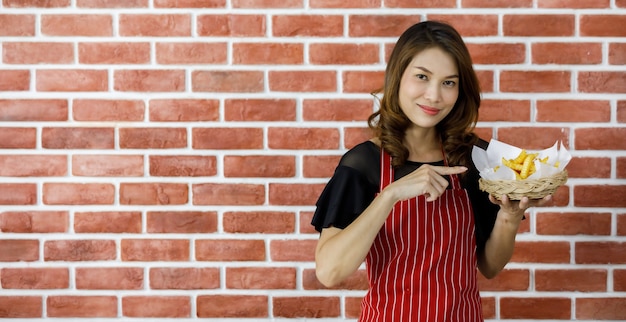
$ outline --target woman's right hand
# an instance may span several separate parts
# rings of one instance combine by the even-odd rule
[[[411,173],[394,182],[387,186],[384,190],[390,191],[397,201],[409,199],[421,195],[425,195],[427,201],[434,201],[444,193],[449,184],[444,175],[459,174],[468,170],[463,166],[455,166],[451,167],[445,166],[435,166],[424,164]]]

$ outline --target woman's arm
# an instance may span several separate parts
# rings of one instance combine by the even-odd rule
[[[489,197],[491,202],[500,206],[494,226],[490,236],[486,243],[484,250],[478,257],[478,267],[481,273],[487,278],[494,278],[505,266],[511,258],[513,253],[516,235],[521,221],[525,212],[529,207],[538,206],[543,206],[549,203],[553,199],[550,195],[538,200],[530,200],[525,197],[518,201],[510,201],[505,194],[500,202],[492,196]]]
[[[353,222],[344,229],[330,227],[322,230],[316,249],[316,274],[319,281],[326,286],[332,286],[338,284],[358,269],[367,255],[376,236],[380,230],[396,202],[420,195],[427,195],[427,201],[436,200],[446,189],[448,182],[442,175],[458,174],[467,171],[466,167],[450,167],[423,165],[415,171],[388,185]]]

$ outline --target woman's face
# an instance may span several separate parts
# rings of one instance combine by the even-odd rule
[[[438,47],[432,47],[422,51],[415,55],[402,75],[399,88],[399,103],[401,109],[413,124],[412,127],[432,128],[447,116],[453,108],[459,95],[459,75],[456,63],[450,55]]]

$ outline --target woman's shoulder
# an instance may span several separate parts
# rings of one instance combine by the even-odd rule
[[[358,144],[348,150],[341,158],[340,165],[350,167],[357,170],[370,169],[371,165],[379,162],[380,158],[380,147],[370,140],[363,142]]]

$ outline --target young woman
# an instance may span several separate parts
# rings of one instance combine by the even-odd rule
[[[547,204],[552,196],[539,200],[510,201],[504,195],[500,201],[478,190],[478,173],[471,160],[471,151],[474,144],[486,149],[487,143],[472,133],[478,118],[480,90],[468,51],[460,35],[448,24],[428,20],[412,26],[401,35],[389,59],[379,110],[370,116],[368,121],[375,138],[355,146],[344,155],[318,201],[312,224],[321,232],[316,251],[316,271],[318,279],[326,286],[336,285],[354,272],[365,260],[370,288],[363,300],[360,321],[483,321],[481,305],[476,279],[477,269],[488,278],[496,276],[511,258],[517,230],[527,208]]]

